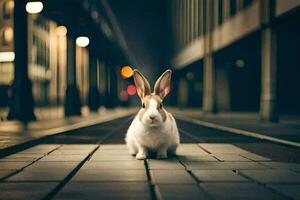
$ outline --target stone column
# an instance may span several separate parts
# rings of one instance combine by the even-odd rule
[[[115,71],[115,68],[113,64],[108,64],[107,69],[109,73],[108,77],[109,81],[108,94],[108,102],[107,106],[110,108],[113,108],[117,106],[118,99],[117,88],[117,79]]]
[[[213,10],[212,1],[208,1],[206,5],[206,11],[207,9],[206,16],[206,32],[204,44],[205,56],[204,55],[203,73],[204,77],[203,78],[203,110],[204,112],[213,113],[217,111],[216,102],[216,76],[214,60],[212,51],[213,44],[213,40],[211,31],[211,27],[213,22]]]
[[[76,19],[70,19],[68,24],[67,41],[67,84],[65,100],[65,115],[68,116],[77,115],[81,115],[81,102],[78,88],[76,79],[76,23],[77,23]]]
[[[97,111],[100,105],[100,98],[99,91],[97,83],[97,52],[95,46],[96,45],[95,42],[97,41],[92,40],[90,45],[89,46],[89,88],[88,101],[88,105],[91,111]]]
[[[260,114],[262,121],[278,122],[277,99],[277,46],[276,31],[271,27],[270,22],[273,16],[274,9],[274,5],[271,0],[268,0],[260,2],[260,15],[262,27],[261,38],[261,83],[261,91]]]
[[[15,1],[14,10],[14,50],[15,54],[14,67],[14,81],[12,87],[12,95],[8,117],[9,120],[18,120],[25,121],[35,120],[34,109],[34,101],[32,91],[32,84],[28,76],[28,21],[28,17],[25,9],[26,1]]]

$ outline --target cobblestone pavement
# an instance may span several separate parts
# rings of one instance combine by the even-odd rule
[[[185,200],[192,199],[300,199],[300,167],[299,160],[300,150],[265,142],[244,136],[236,135],[202,127],[178,120],[178,126],[180,130],[182,143],[177,152],[178,156],[164,160],[148,159],[144,161],[139,161],[128,155],[123,139],[131,118],[124,120],[116,120],[103,124],[69,132],[45,139],[41,144],[35,146],[0,159],[0,199],[6,200],[29,199],[45,199],[66,200],[86,199],[90,200],[99,199],[181,199]]]

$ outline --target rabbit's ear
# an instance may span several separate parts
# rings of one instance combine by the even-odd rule
[[[159,77],[155,84],[154,89],[154,93],[162,98],[163,98],[169,93],[171,88],[170,85],[172,71],[169,69],[168,69]]]
[[[138,95],[142,100],[146,95],[150,95],[151,93],[150,85],[146,78],[137,70],[135,68],[133,76],[134,78],[135,85],[137,90]]]

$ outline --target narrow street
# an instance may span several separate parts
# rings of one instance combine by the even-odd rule
[[[181,145],[178,149],[177,156],[166,160],[148,159],[140,162],[128,154],[124,141],[126,130],[133,117],[127,117],[105,123],[60,134],[42,139],[40,143],[32,147],[0,159],[1,178],[0,191],[0,199],[129,199],[256,199],[299,199],[300,175],[300,150],[295,148],[272,143],[252,138],[203,127],[189,122],[177,120],[181,136]]]

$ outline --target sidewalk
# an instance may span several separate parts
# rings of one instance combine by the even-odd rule
[[[260,121],[258,113],[227,113],[209,114],[205,114],[199,109],[185,109],[181,110],[179,109],[171,108],[168,110],[172,113],[189,117],[202,121],[224,126],[226,127],[238,129],[257,133],[262,135],[299,143],[300,141],[300,117],[290,116],[281,116],[279,123],[268,123]]]
[[[103,109],[96,113],[90,113],[89,115],[77,116],[66,118],[52,119],[42,120],[31,122],[24,124],[20,122],[16,121],[10,121],[0,122],[0,157],[5,151],[14,150],[19,146],[28,143],[33,143],[37,140],[43,137],[81,128],[84,127],[93,125],[128,116],[136,113],[136,109],[126,109],[118,108],[113,110],[107,110]]]

